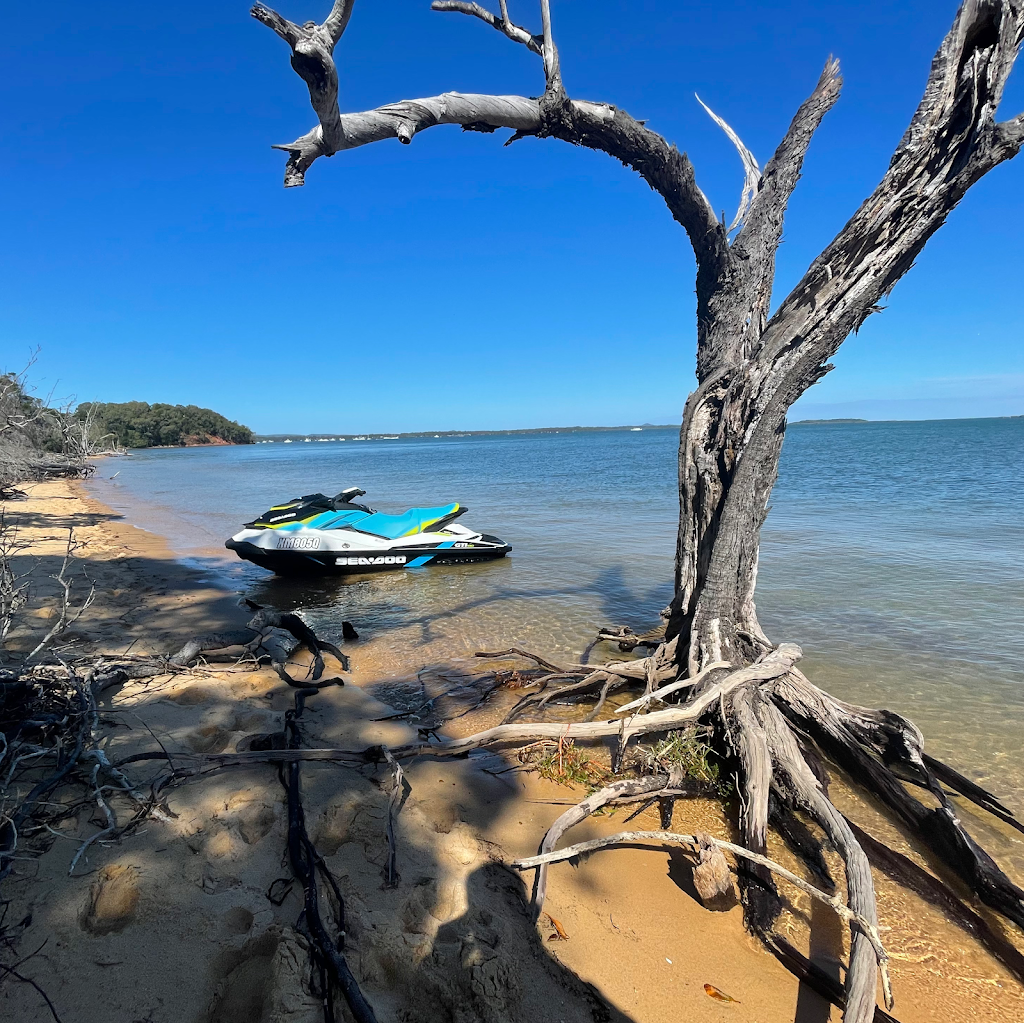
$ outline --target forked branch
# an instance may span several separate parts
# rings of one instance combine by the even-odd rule
[[[502,13],[500,18],[474,2],[464,2],[464,0],[432,0],[431,9],[440,12],[455,12],[478,18],[497,30],[513,41],[522,44],[539,56],[543,56],[543,36],[539,37],[532,35],[528,30],[512,23],[508,18],[507,7],[503,0],[501,5]]]
[[[287,42],[292,51],[291,66],[307,84],[311,103],[319,119],[318,127],[293,143],[275,146],[290,153],[285,179],[285,185],[301,184],[305,170],[319,154],[329,156],[342,147],[344,135],[338,102],[338,78],[333,56],[334,49],[348,25],[355,0],[335,0],[332,10],[323,24],[308,22],[299,26],[260,3],[254,4],[250,13],[257,20],[266,25]]]
[[[760,244],[775,248],[781,235],[782,223],[788,201],[798,182],[803,163],[812,138],[825,116],[838,100],[842,84],[838,60],[829,57],[814,89],[797,111],[785,135],[764,170],[759,188],[752,200],[746,226],[736,241],[747,248],[768,230],[768,238]]]
[[[355,0],[335,0],[331,12],[325,20],[322,27],[333,41],[332,46],[338,42],[346,29],[351,16]]]
[[[787,407],[822,374],[818,370],[835,352],[849,333],[857,329],[913,263],[925,244],[973,184],[997,165],[1017,155],[1024,143],[1024,116],[997,124],[995,114],[1024,37],[1024,2],[1020,0],[965,0],[934,59],[924,96],[878,187],[809,269],[769,322],[762,342],[762,358],[777,360],[769,387]]]

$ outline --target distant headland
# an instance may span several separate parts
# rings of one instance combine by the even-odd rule
[[[144,402],[105,403],[87,402],[78,405],[74,417],[87,424],[87,432],[96,446],[104,442],[120,448],[179,447],[246,444],[254,442],[251,429],[209,409],[191,405],[151,404]]]

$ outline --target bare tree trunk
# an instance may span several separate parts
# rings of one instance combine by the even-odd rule
[[[658,134],[611,104],[570,99],[563,85],[547,0],[539,0],[542,30],[537,36],[510,21],[504,0],[497,15],[465,0],[434,0],[433,9],[472,16],[543,58],[544,92],[535,98],[452,93],[398,102],[361,113],[340,113],[334,56],[355,0],[337,0],[324,24],[295,25],[258,3],[251,12],[290,45],[293,67],[307,84],[319,122],[311,132],[280,148],[289,153],[284,184],[296,187],[317,158],[392,137],[407,145],[419,131],[444,123],[484,133],[511,128],[510,142],[526,136],[550,137],[604,152],[638,173],[659,194],[690,240],[697,260],[697,387],[685,403],[678,459],[680,511],[673,597],[665,643],[643,662],[606,666],[571,686],[574,693],[615,680],[670,684],[631,707],[671,693],[686,700],[680,710],[641,714],[627,729],[616,722],[574,724],[563,732],[583,737],[655,731],[670,721],[711,719],[726,726],[747,800],[742,821],[745,842],[756,853],[765,847],[769,790],[789,806],[802,806],[820,825],[846,862],[850,903],[860,917],[875,922],[874,895],[865,853],[810,771],[817,753],[788,726],[793,719],[834,761],[866,778],[884,803],[921,834],[988,904],[1024,927],[1024,893],[1005,877],[956,820],[940,782],[956,785],[923,759],[920,732],[896,715],[847,707],[816,689],[793,667],[799,648],[771,643],[758,622],[754,600],[760,533],[777,473],[789,407],[831,368],[828,361],[912,265],[918,253],[973,184],[1024,146],[1024,115],[998,123],[998,103],[1024,37],[1024,0],[964,0],[932,63],[922,101],[877,188],[772,314],[770,302],[785,212],[814,132],[840,95],[839,64],[831,58],[763,171],[732,129],[709,110],[739,152],[746,177],[738,211],[729,225],[717,217],[697,183],[692,162]],[[846,984],[846,1019],[864,1023],[874,1012],[873,952],[858,932]],[[890,770],[893,756],[940,800],[942,812],[925,810]],[[461,741],[471,746],[565,726],[516,724]],[[764,933],[773,920],[772,899],[760,899],[752,923]],[[970,795],[992,812],[1009,813],[985,793]]]
[[[735,271],[724,291],[744,292],[699,343],[698,387],[687,402],[680,442],[680,523],[677,547],[676,592],[670,629],[687,639],[687,666],[691,674],[711,660],[750,658],[769,646],[758,623],[754,603],[759,533],[776,476],[788,407],[831,368],[828,362],[845,338],[875,310],[962,197],[983,174],[1018,152],[1024,138],[1024,118],[997,124],[994,114],[1022,38],[1022,4],[967,0],[934,59],[925,95],[880,184],[766,323],[766,307],[785,202],[796,183],[808,138],[837,94],[828,84],[829,67],[767,167],[747,218],[728,254]]]

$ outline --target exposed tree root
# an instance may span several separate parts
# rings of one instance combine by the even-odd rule
[[[870,865],[857,833],[831,803],[822,785],[812,741],[908,824],[985,902],[1021,926],[1022,893],[966,832],[941,784],[939,778],[1000,819],[1020,829],[1020,822],[993,795],[923,752],[923,738],[913,724],[896,714],[850,706],[819,691],[794,666],[800,650],[784,645],[751,666],[711,680],[721,666],[714,663],[693,679],[678,680],[618,709],[641,711],[657,698],[687,691],[689,698],[678,706],[628,719],[622,731],[627,737],[696,720],[716,724],[738,762],[743,803],[740,821],[749,860],[767,870],[763,857],[771,793],[781,810],[795,806],[810,814],[845,861],[850,914],[865,925],[852,928],[851,960],[844,995],[847,1020],[871,1020],[875,1010],[875,965],[879,960],[872,938],[878,925]],[[535,892],[535,913],[545,892],[544,864],[562,855],[551,852],[562,832],[619,793],[606,788],[562,815],[543,840]],[[781,947],[770,935],[778,904],[768,878],[762,874],[755,889],[748,880],[744,890],[748,924],[779,952]],[[1013,947],[961,912],[955,914],[1017,974],[1021,957]],[[581,738],[612,734],[613,721],[595,728],[587,723],[559,726],[562,734]],[[461,750],[482,742],[502,742],[513,734],[500,728],[457,741]],[[940,806],[929,810],[906,790],[903,778],[928,789]],[[516,739],[546,735],[545,726],[537,725],[530,737],[516,725]]]
[[[796,668],[800,647],[785,643],[738,669],[715,661],[692,678],[676,679],[671,642],[638,660],[566,668],[518,649],[485,655],[490,658],[526,657],[540,666],[518,676],[517,684],[538,688],[516,709],[541,711],[552,699],[594,699],[588,720],[572,722],[509,722],[464,738],[417,742],[394,748],[302,749],[297,722],[308,696],[340,679],[324,678],[323,651],[341,652],[318,639],[298,617],[260,609],[243,632],[192,640],[173,658],[100,662],[82,676],[72,666],[33,669],[31,676],[3,678],[4,747],[0,762],[9,778],[19,770],[36,769],[52,752],[29,739],[33,729],[72,735],[5,823],[2,866],[9,871],[21,826],[34,818],[34,807],[72,779],[103,814],[107,824],[80,846],[76,863],[94,842],[115,837],[159,809],[162,790],[173,784],[230,766],[263,762],[279,764],[289,801],[289,857],[307,896],[302,924],[309,937],[329,1013],[330,991],[341,990],[357,1020],[374,1019],[341,953],[319,916],[318,874],[341,911],[340,892],[305,832],[299,776],[301,761],[331,761],[353,766],[387,763],[390,770],[386,884],[399,883],[394,820],[404,791],[401,761],[418,756],[462,756],[477,748],[545,739],[610,740],[620,766],[627,743],[638,737],[698,725],[712,729],[719,754],[736,767],[743,845],[670,831],[672,800],[688,791],[682,773],[648,765],[647,773],[609,783],[560,815],[542,839],[539,855],[516,864],[537,867],[533,897],[534,915],[540,914],[547,891],[547,864],[625,841],[676,841],[700,851],[710,878],[719,867],[710,857],[723,849],[735,854],[748,925],[786,966],[822,994],[845,1007],[845,1019],[858,1022],[892,1019],[875,1006],[878,969],[887,1005],[892,1006],[868,857],[948,913],[1023,980],[1024,957],[938,880],[850,824],[828,799],[823,756],[839,766],[889,808],[989,905],[1020,926],[1024,920],[1024,895],[965,831],[942,784],[948,785],[1018,830],[1021,823],[992,794],[923,752],[921,732],[899,715],[852,706],[822,693]],[[239,646],[244,657],[268,659],[297,694],[283,734],[236,753],[212,754],[156,751],[109,763],[94,743],[95,694],[115,678],[180,671],[204,653]],[[782,904],[774,884],[780,877],[831,907],[851,925],[851,958],[843,990],[772,930]],[[663,831],[631,832],[556,851],[561,835],[601,807],[616,802],[663,803]],[[764,856],[769,819],[830,891],[812,885]],[[846,870],[846,895],[836,894],[817,839],[793,816],[796,809],[810,816],[843,859]],[[120,771],[128,763],[166,758],[173,768],[143,797]],[[640,698],[619,707],[611,720],[594,720],[610,694],[629,685],[644,690]],[[283,665],[297,642],[314,654],[306,679],[292,678]],[[131,823],[121,827],[103,792],[115,788],[137,807]],[[909,793],[907,783],[925,789],[937,805],[930,808]],[[63,694],[53,707],[40,698],[43,692]],[[502,687],[500,672],[486,695]]]
[[[720,753],[735,762],[743,801],[741,820],[747,867],[739,871],[749,925],[788,967],[835,1001],[840,999],[814,968],[771,930],[781,905],[770,875],[787,877],[763,859],[770,808],[785,817],[798,808],[813,818],[845,863],[848,902],[841,915],[851,921],[851,960],[842,997],[847,1019],[862,1023],[875,1017],[878,918],[869,863],[859,832],[835,809],[824,789],[822,755],[829,758],[885,804],[989,905],[1019,925],[1024,921],[1022,893],[967,833],[953,809],[939,778],[1014,827],[1021,826],[1013,814],[990,793],[924,753],[922,736],[910,722],[896,714],[851,706],[820,692],[795,666],[801,650],[786,643],[736,671],[714,662],[692,679],[668,679],[672,654],[667,643],[646,659],[558,670],[557,677],[577,677],[551,694],[576,696],[599,688],[604,698],[609,681],[645,686],[647,691],[641,699],[619,708],[616,719],[603,721],[507,723],[464,738],[411,744],[388,751],[396,760],[423,755],[460,756],[478,748],[550,738],[585,740],[616,738],[620,751],[633,738],[698,723],[713,726],[720,739]],[[546,893],[546,863],[561,856],[553,851],[561,834],[601,806],[611,802],[663,799],[678,794],[677,781],[664,773],[612,783],[561,815],[543,839],[534,894],[534,913],[539,913]],[[207,764],[240,764],[262,759],[328,760],[352,764],[381,760],[380,748],[303,750],[207,755],[196,759]],[[952,914],[1019,975],[1022,957],[963,906]],[[817,843],[807,830],[791,820],[786,829],[791,842],[818,873],[829,878]],[[931,810],[906,791],[905,780],[926,788],[939,805]],[[683,701],[652,712],[648,707],[675,695]],[[814,890],[833,907],[838,897]],[[550,673],[537,680],[544,688],[553,680]],[[948,908],[953,904],[932,894],[932,900]],[[878,843],[869,846],[877,859]]]
[[[698,853],[703,846],[710,845],[752,862],[776,874],[805,893],[829,906],[867,940],[877,961],[882,976],[887,1008],[892,1008],[892,995],[887,972],[888,957],[883,946],[877,923],[849,908],[837,897],[821,891],[779,864],[742,846],[716,839],[704,834],[697,836],[665,831],[630,831],[578,843],[557,851],[543,851],[539,855],[518,860],[511,865],[517,869],[538,868],[538,878],[545,867],[551,863],[580,857],[603,848],[619,845],[656,842],[667,842],[685,845]],[[542,849],[548,844],[553,845],[564,828],[552,837],[553,827],[545,837]],[[535,900],[535,912],[538,916],[540,907]]]
[[[845,1010],[847,1005],[844,987],[838,980],[800,952],[785,938],[774,931],[759,935],[766,947],[787,970],[823,998]],[[876,1005],[873,1012],[873,1023],[898,1023],[895,1017]]]
[[[552,851],[560,838],[565,832],[601,807],[615,802],[630,801],[653,793],[667,794],[671,787],[670,778],[666,775],[649,775],[638,778],[615,782],[595,792],[557,818],[544,836],[540,848],[541,856],[538,860],[532,899],[533,920],[539,919],[546,898],[547,868],[552,856],[557,857]]]
[[[883,844],[852,822],[848,822],[852,831],[867,854],[873,865],[939,909],[951,920],[975,938],[1024,985],[1024,955],[1001,934],[992,928],[984,918],[965,905],[952,889],[909,858]]]
[[[309,936],[313,963],[319,971],[325,1023],[334,1021],[334,991],[340,990],[356,1023],[376,1023],[375,1013],[363,994],[343,954],[345,930],[343,897],[332,873],[307,833],[301,790],[300,762],[294,761],[282,766],[282,781],[287,792],[288,808],[288,853],[293,872],[303,886],[304,908],[297,927]],[[297,720],[302,716],[307,697],[315,695],[318,689],[301,689],[295,694],[293,709],[286,712],[285,727],[288,748],[295,749],[302,743]],[[320,898],[317,880],[318,874],[323,878],[335,900],[337,941],[331,937],[320,914]],[[389,820],[389,840],[392,834]]]

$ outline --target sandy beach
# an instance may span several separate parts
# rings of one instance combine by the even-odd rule
[[[534,852],[547,824],[586,794],[521,771],[512,755],[486,754],[456,761],[415,760],[406,771],[408,789],[397,820],[398,886],[385,887],[387,799],[384,770],[311,764],[302,771],[308,830],[339,880],[346,903],[346,955],[380,1021],[632,1020],[647,1023],[675,1020],[823,1023],[841,1014],[800,984],[744,930],[740,905],[707,909],[693,888],[689,858],[659,846],[601,852],[577,867],[562,863],[551,870],[546,916],[536,928],[527,915],[528,883],[506,864]],[[98,831],[96,807],[84,806],[57,831],[45,855],[20,860],[5,886],[8,923],[32,915],[19,939],[20,971],[44,990],[64,1023],[313,1023],[322,1019],[321,1003],[310,991],[306,944],[294,927],[302,906],[300,886],[287,884],[285,796],[274,766],[228,768],[170,788],[165,820],[152,819],[117,843],[95,843],[70,877],[67,870],[82,840]],[[71,481],[31,485],[27,498],[4,509],[39,556],[34,570],[42,588],[60,558],[69,528],[81,543],[79,587],[95,586],[95,602],[62,640],[75,657],[120,653],[172,653],[191,636],[241,627],[250,616],[238,597],[181,563],[160,537],[129,525]],[[112,761],[142,752],[217,753],[243,748],[253,734],[278,731],[294,694],[269,667],[213,664],[108,689],[100,709],[105,748]],[[903,1021],[1009,1020],[1024,1016],[1024,991],[1007,970],[937,909],[876,870],[875,881],[896,996],[895,1016]],[[374,644],[345,644],[351,663],[344,686],[326,688],[310,700],[303,722],[307,745],[352,747],[412,741],[417,732],[385,703],[402,650],[382,655]],[[839,978],[848,944],[845,926],[826,908],[790,889],[780,930]],[[675,828],[735,838],[734,824],[716,801],[696,799],[677,803]],[[2,1018],[33,1023],[54,1017],[30,984],[7,982],[0,989]],[[844,812],[893,846],[934,869],[854,792],[832,792]],[[577,841],[620,831],[629,809],[584,821],[571,835]],[[493,724],[505,710],[500,701],[459,718],[451,734],[469,734]],[[131,765],[131,779],[143,790],[165,763]],[[797,863],[773,835],[768,854],[793,868]],[[660,827],[656,807],[633,820],[638,830]],[[711,998],[704,985],[715,987],[735,1001]],[[418,667],[409,653],[405,669],[412,680]]]

